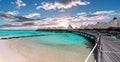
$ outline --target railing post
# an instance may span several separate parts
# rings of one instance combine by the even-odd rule
[[[100,62],[100,58],[99,58],[101,55],[101,35],[99,35],[98,47],[97,51],[98,49],[98,53],[97,56],[98,54],[97,61],[98,62]]]

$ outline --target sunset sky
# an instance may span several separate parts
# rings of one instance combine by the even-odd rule
[[[17,26],[25,26],[25,23],[29,23],[29,25],[33,23],[34,23],[33,25],[37,26],[41,25],[45,25],[52,24],[50,25],[56,24],[54,25],[60,24],[65,25],[72,24],[72,26],[78,26],[90,24],[93,24],[97,22],[106,22],[112,20],[113,17],[119,17],[120,15],[120,0],[0,0],[0,24],[1,26],[4,25],[9,24]],[[3,14],[8,16],[8,15],[23,17],[33,19],[38,19],[45,18],[41,20],[35,20],[31,21],[27,20],[23,20],[22,22],[16,22],[18,21],[17,17],[15,17],[11,19],[11,16],[10,17],[6,17],[2,16]],[[23,19],[18,19],[21,20]]]

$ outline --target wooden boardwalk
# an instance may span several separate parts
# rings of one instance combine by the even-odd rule
[[[103,36],[101,36],[100,44],[100,48],[99,52],[100,54],[98,56],[98,62],[120,62],[120,40],[116,39],[113,39],[109,37]]]
[[[95,57],[96,59],[97,57],[96,62],[120,62],[120,39],[114,39],[110,37],[106,36],[102,36],[101,34],[99,41],[97,42],[95,43],[97,43],[97,47],[96,48],[97,52],[95,52]],[[99,37],[97,34],[88,32],[85,32],[85,33],[95,36],[96,38]],[[87,62],[89,62],[88,60]]]

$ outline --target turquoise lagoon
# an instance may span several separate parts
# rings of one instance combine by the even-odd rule
[[[88,55],[91,49],[86,47],[88,47],[88,46],[84,44],[89,42],[88,41],[88,40],[83,37],[72,33],[66,32],[58,32],[42,31],[26,30],[0,30],[0,37],[16,37],[23,36],[40,35],[45,35],[43,36],[27,37],[23,38],[9,39],[8,40],[11,46],[10,46],[13,50],[17,51],[17,53],[23,56],[26,61],[27,62],[34,62],[32,61],[37,62],[84,62],[85,59]],[[93,56],[92,55],[92,60],[89,61],[91,62],[93,61]]]
[[[45,36],[33,37],[36,39],[35,42],[49,44],[76,44],[85,43],[89,41],[84,38],[78,35],[72,33],[64,32],[57,32],[43,31],[28,30],[0,30],[0,37],[17,37],[26,36],[39,35],[43,35]]]

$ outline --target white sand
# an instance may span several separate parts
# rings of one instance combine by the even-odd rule
[[[32,38],[23,38],[21,39],[4,40],[0,40],[0,62],[84,62],[85,59],[89,53],[89,50],[91,49],[86,49],[85,46],[82,47],[78,45],[74,46],[50,46],[39,44],[39,45],[34,43],[31,41],[30,42],[27,40],[31,40]],[[92,60],[89,62],[93,62],[93,58]]]
[[[19,52],[14,51],[16,50],[11,49],[9,45],[9,41],[7,40],[0,40],[0,62],[26,62],[24,57],[21,55],[17,53]]]

